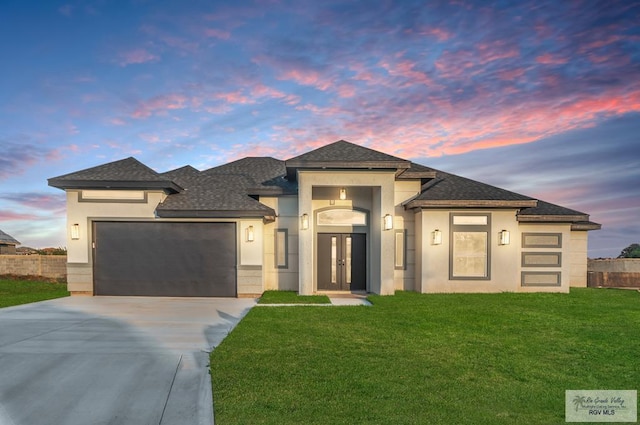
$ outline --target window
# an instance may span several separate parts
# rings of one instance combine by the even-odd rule
[[[287,229],[275,229],[275,267],[278,268],[288,268],[288,233]]]
[[[316,220],[316,224],[319,226],[363,226],[367,225],[367,215],[364,211],[349,209],[337,208],[335,209],[331,209],[318,212]]]
[[[490,218],[490,214],[469,214],[451,213],[451,233],[450,238],[451,242],[450,251],[450,279],[486,280],[490,279],[490,262],[489,253],[491,228]]]

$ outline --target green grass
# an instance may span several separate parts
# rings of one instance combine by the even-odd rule
[[[515,424],[564,424],[565,389],[637,389],[640,382],[640,294],[636,292],[585,288],[572,290],[570,294],[447,294],[427,295],[400,292],[391,297],[372,296],[373,307],[302,308],[298,307],[254,308],[211,355],[211,365],[216,424]]]
[[[262,295],[259,301],[260,304],[330,304],[330,299],[325,295],[300,296],[294,291],[265,291]]]
[[[0,278],[0,308],[30,303],[45,300],[63,297],[70,295],[67,291],[65,283],[61,283],[41,281]]]

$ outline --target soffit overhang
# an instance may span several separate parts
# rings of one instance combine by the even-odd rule
[[[168,193],[178,193],[184,190],[181,186],[170,180],[160,181],[142,181],[102,180],[78,180],[56,179],[48,179],[49,186],[65,190],[72,189],[94,189],[92,190],[109,189],[136,190],[163,190]]]
[[[404,204],[405,209],[440,208],[528,208],[537,206],[537,200],[433,200],[413,199],[415,200],[410,200]]]
[[[397,176],[409,168],[411,164],[409,161],[360,161],[356,162],[348,161],[285,161],[287,172],[287,180],[292,181],[297,180],[297,171],[342,171],[393,171]]]

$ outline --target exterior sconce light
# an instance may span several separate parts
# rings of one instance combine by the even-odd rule
[[[248,226],[246,230],[246,241],[249,242],[253,242],[255,239],[254,227],[251,225],[252,226]]]
[[[79,224],[76,223],[71,226],[71,239],[74,240],[79,240],[80,238],[80,233]]]
[[[502,230],[500,233],[500,239],[499,241],[500,245],[509,245],[510,243],[510,232],[507,230]]]
[[[438,229],[437,229],[432,232],[432,244],[435,245],[441,245],[442,243],[442,232]]]
[[[389,215],[391,214],[386,214],[384,217],[384,230],[389,230],[393,229],[393,216]]]
[[[306,213],[301,216],[301,226],[302,230],[308,230],[309,226],[309,217]]]
[[[339,199],[341,200],[345,200],[347,199],[346,190],[345,188],[341,188],[339,192]]]

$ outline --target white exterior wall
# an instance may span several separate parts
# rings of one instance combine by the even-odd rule
[[[409,199],[419,194],[421,185],[419,180],[402,180],[395,182],[394,199],[395,210],[394,223],[394,230],[402,230],[406,231],[405,245],[405,269],[394,269],[394,286],[395,290],[415,291],[416,262],[416,232],[415,215],[413,211],[406,211],[402,204]]]
[[[390,295],[394,293],[394,231],[382,231],[382,220],[385,214],[395,215],[394,194],[395,173],[386,171],[312,171],[300,170],[298,174],[298,215],[308,214],[310,223],[308,229],[299,231],[299,293],[303,295],[313,294],[317,287],[315,265],[316,261],[315,236],[317,230],[314,219],[315,207],[321,205],[313,201],[313,187],[366,187],[371,188],[371,203],[369,229],[368,256],[369,261],[368,266],[369,271],[368,290],[374,293],[385,295]]]
[[[588,245],[588,231],[571,231],[570,250],[571,248],[570,259],[571,266],[570,283],[571,287],[587,287]]]
[[[147,221],[232,222],[236,222],[237,240],[237,295],[254,295],[263,293],[263,250],[265,242],[263,235],[263,219],[236,220],[224,219],[161,219],[155,217],[155,209],[167,196],[161,191],[145,191],[145,202],[122,201],[118,199],[120,193],[127,195],[132,191],[118,191],[114,190],[104,191],[107,199],[86,201],[80,200],[81,190],[67,190],[67,279],[69,292],[80,294],[93,294],[92,222],[109,220],[126,221]],[[71,240],[71,225],[78,223],[81,237],[77,240]],[[254,228],[255,241],[251,242],[246,241],[246,230],[251,224]],[[93,194],[101,192],[92,189]]]
[[[264,290],[289,290],[298,291],[298,279],[299,275],[298,270],[298,237],[300,222],[297,208],[298,204],[297,197],[291,196],[284,196],[276,198],[261,197],[260,202],[274,209],[276,213],[276,218],[275,222],[264,225],[264,261],[263,268]],[[286,229],[288,238],[287,268],[277,268],[275,264],[275,233],[276,229]]]
[[[97,219],[106,220],[110,219],[119,220],[154,219],[156,206],[165,199],[166,195],[162,192],[146,192],[146,202],[117,202],[117,191],[104,191],[113,199],[98,201],[80,201],[81,190],[67,190],[67,287],[70,292],[75,293],[93,294],[93,264],[91,242],[93,238],[92,231],[92,220]],[[71,227],[74,223],[79,225],[79,239],[71,240]]]
[[[263,219],[245,219],[237,222],[238,241],[237,242],[238,251],[237,282],[237,292],[238,296],[260,295],[264,291],[263,286],[263,249],[264,245],[263,226]],[[247,239],[247,233],[249,226],[253,226],[254,232],[254,241],[250,242]]]
[[[562,236],[562,246],[559,248],[551,248],[547,247],[535,248],[521,247],[521,252],[539,252],[562,253],[561,267],[521,267],[522,272],[532,271],[535,272],[561,272],[561,285],[558,287],[532,286],[519,288],[519,292],[569,292],[572,269],[571,253],[572,249],[570,224],[546,223],[524,223],[519,226],[520,233],[560,233]],[[522,245],[521,238],[518,243],[520,247]]]
[[[423,210],[416,213],[416,231],[421,234],[417,239],[416,290],[423,293],[444,292],[568,292],[572,270],[570,224],[521,224],[516,221],[516,210],[480,210],[476,211],[460,210],[456,211],[442,210]],[[482,280],[460,280],[450,279],[450,212],[484,214],[488,212],[491,214],[490,259],[490,279]],[[522,248],[522,232],[535,233],[562,233],[563,244],[561,248]],[[546,253],[557,252],[562,254],[561,265],[556,267],[522,267],[522,252]],[[522,272],[542,273],[540,272],[560,273],[560,286],[522,286]],[[511,236],[509,245],[499,245],[499,234],[501,230],[508,230]],[[432,245],[432,232],[437,229],[442,232],[442,245]]]

